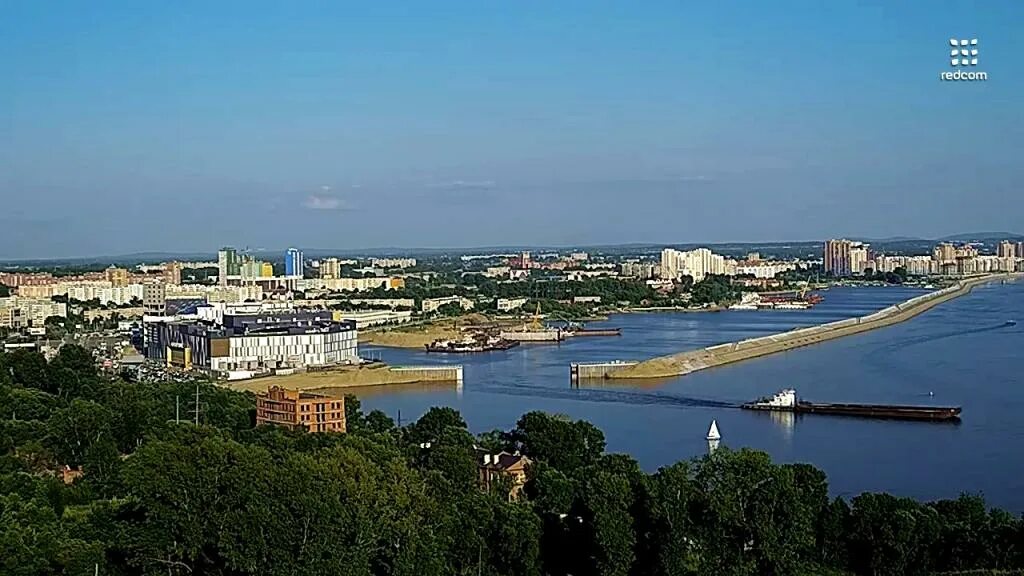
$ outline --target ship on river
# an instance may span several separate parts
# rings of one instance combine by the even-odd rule
[[[922,406],[902,405],[834,403],[813,403],[798,399],[795,389],[784,389],[773,396],[741,405],[742,409],[769,411],[832,415],[869,418],[942,422],[955,422],[960,420],[961,407]]]
[[[437,340],[429,344],[425,345],[425,351],[429,353],[476,353],[510,349],[519,345],[519,342],[513,341],[491,336],[481,337],[471,336],[461,340]]]

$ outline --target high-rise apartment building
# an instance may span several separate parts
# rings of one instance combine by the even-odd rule
[[[731,273],[735,273],[735,261],[727,261],[725,257],[714,253],[705,247],[689,251],[683,251],[667,248],[662,251],[661,258],[661,279],[674,280],[686,276],[690,276],[694,282],[700,282],[709,275],[719,275]]]
[[[165,283],[173,285],[180,285],[181,283],[182,270],[183,268],[181,263],[176,261],[165,263],[163,276]]]
[[[221,286],[226,286],[228,277],[240,275],[241,262],[237,252],[234,248],[228,247],[224,247],[218,253],[218,279]]]
[[[105,271],[104,275],[106,281],[110,283],[112,287],[123,287],[129,285],[129,271],[126,269],[110,266]]]
[[[937,262],[940,266],[946,264],[955,263],[957,255],[956,247],[950,243],[939,243],[933,250],[933,260]]]
[[[164,315],[166,307],[166,285],[161,282],[148,282],[143,285],[142,298],[144,308],[146,315]]]
[[[1017,245],[1011,241],[1005,240],[999,243],[997,247],[997,251],[996,255],[1001,258],[1015,258],[1018,256],[1017,251]]]
[[[289,248],[285,254],[285,276],[303,276],[304,272],[303,254],[302,251],[296,248]]]
[[[826,241],[824,246],[823,263],[825,272],[834,276],[845,276],[851,274],[850,261],[850,249],[853,243],[851,241],[843,239],[831,239]]]
[[[320,277],[323,279],[336,279],[341,278],[341,264],[338,258],[328,258],[321,261],[320,268]]]
[[[844,239],[832,239],[825,242],[823,257],[824,268],[826,273],[839,277],[854,274],[860,274],[865,271],[869,257],[868,245],[863,243]]]

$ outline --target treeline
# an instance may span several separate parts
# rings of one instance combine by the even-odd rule
[[[603,432],[588,423],[537,412],[525,413],[512,430],[472,435],[456,410],[437,407],[402,429],[379,410],[364,415],[354,397],[347,400],[349,434],[304,434],[253,425],[253,397],[207,384],[199,384],[199,426],[192,425],[196,384],[133,383],[97,375],[85,350],[68,345],[49,363],[31,351],[0,355],[0,406],[3,457],[0,461],[0,574],[70,574],[112,574],[190,574],[603,575],[920,574],[972,570],[1009,570],[1024,567],[1024,523],[1006,512],[987,509],[980,496],[925,504],[884,494],[865,494],[848,501],[829,498],[825,474],[807,464],[774,464],[763,452],[727,450],[645,474],[630,456],[606,453]],[[479,489],[476,448],[523,453],[533,459],[522,499],[509,502],[509,484]],[[65,465],[82,468],[82,477],[66,485],[58,473]],[[175,417],[176,400],[181,409],[181,423]]]

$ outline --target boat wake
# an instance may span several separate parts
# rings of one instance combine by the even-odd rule
[[[1000,323],[1000,324],[989,326],[964,330],[959,330],[936,334],[931,334],[912,338],[904,339],[882,347],[877,352],[894,352],[918,345],[951,338],[1008,329],[1015,327],[1011,324],[1007,323]]]
[[[478,391],[514,396],[521,396],[550,399],[574,400],[578,401],[635,405],[650,405],[716,408],[739,408],[742,403],[692,397],[685,397],[663,394],[586,387],[572,388],[557,388],[528,385],[516,385],[508,386],[491,384],[479,387]]]

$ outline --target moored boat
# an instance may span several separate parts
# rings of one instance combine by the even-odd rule
[[[460,341],[442,340],[437,340],[429,344],[425,345],[425,351],[429,353],[476,353],[502,350],[506,350],[518,346],[520,342],[501,339],[502,338],[489,337],[485,339],[479,339],[470,337]]]

